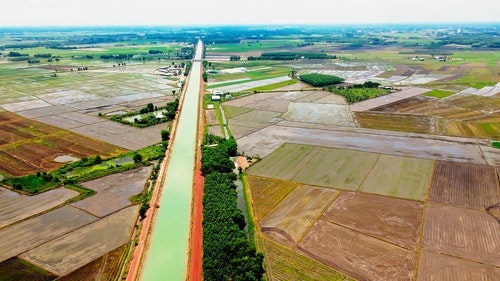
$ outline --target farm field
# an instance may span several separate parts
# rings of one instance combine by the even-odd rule
[[[40,246],[20,255],[20,257],[40,267],[58,275],[65,275],[112,251],[128,242],[136,220],[139,206],[133,206],[122,210],[56,239]]]
[[[81,281],[104,280],[110,280],[114,278],[119,273],[121,261],[126,253],[127,244],[108,253],[84,266],[74,271],[68,275],[62,277],[57,280],[64,281]]]
[[[83,226],[97,220],[97,218],[83,211],[69,206],[65,206],[41,215],[7,227],[0,230],[0,234],[3,239],[0,242],[0,262],[8,259],[36,247]]]
[[[0,147],[0,171],[12,176],[20,176],[35,173],[38,171],[49,171],[60,167],[65,164],[54,161],[57,156],[66,155],[70,155],[77,158],[99,155],[106,157],[113,156],[127,151],[119,147],[90,138],[79,135],[45,124],[3,111],[0,118],[0,130],[7,133],[2,137],[3,143]]]
[[[444,203],[450,205],[478,209],[483,209],[496,203],[500,202],[500,194],[498,180],[494,167],[483,165],[479,165],[465,164],[449,162],[437,161],[435,167],[434,175],[432,179],[429,195],[429,201],[440,203]]]
[[[351,150],[320,147],[313,158],[305,156],[294,158],[302,152],[299,144],[285,144],[246,170],[252,205],[259,227],[261,246],[265,254],[270,251],[266,260],[269,280],[282,280],[282,275],[292,280],[309,280],[291,268],[301,269],[296,263],[296,259],[303,259],[303,255],[334,270],[360,280],[430,280],[433,276],[455,276],[452,274],[464,274],[474,280],[482,276],[496,276],[499,258],[495,249],[500,245],[498,225],[498,211],[494,206],[488,213],[483,210],[499,201],[499,179],[495,167],[483,165],[369,153]],[[327,179],[333,175],[342,175],[350,166],[359,168],[357,176],[365,179],[359,184],[354,186],[353,191],[332,189]],[[283,173],[281,169],[288,165],[292,167],[302,167],[288,183],[279,179]],[[453,264],[471,266],[466,268],[452,269]],[[446,268],[438,271],[433,263],[442,264]],[[370,169],[365,169],[354,162],[367,164]],[[293,184],[298,187],[288,188],[286,183]],[[288,263],[279,253],[291,259]],[[307,185],[316,178],[314,186]],[[307,157],[307,165],[301,162]],[[354,178],[345,174],[342,178]],[[320,169],[328,169],[324,174]]]
[[[0,263],[0,275],[2,280],[30,281],[50,281],[54,280],[58,277],[53,274],[35,266],[19,258],[15,257]]]
[[[364,181],[360,188],[361,191],[401,198],[414,200],[425,201],[429,185],[431,175],[434,165],[434,161],[426,159],[422,159],[405,157],[386,155],[381,155]]]
[[[264,255],[266,262],[266,270],[271,280],[282,281],[296,280],[307,281],[342,281],[355,280],[315,260],[292,250],[264,237],[260,237],[259,240],[264,253]]]
[[[382,241],[361,233],[351,231],[338,225],[327,222],[323,220],[319,220],[310,230],[300,242],[297,246],[297,251],[317,260],[331,267],[357,279],[364,280],[413,280],[414,276],[413,272],[416,259],[416,253]]]
[[[459,208],[450,206],[444,206],[433,203],[426,207],[423,229],[423,236],[422,247],[431,251],[462,258],[481,263],[485,265],[499,266],[500,262],[499,250],[500,246],[500,224],[488,214],[480,210],[475,210]]]
[[[369,153],[351,150],[347,150],[328,148],[321,148],[319,152],[304,166],[293,178],[294,181],[308,184],[348,190],[357,190],[363,180],[377,160],[379,155],[373,153]]]
[[[0,188],[0,228],[18,221],[48,210],[62,204],[68,200],[79,195],[79,192],[66,188],[59,188],[50,190],[34,196],[29,196],[20,194],[1,187]]]
[[[500,279],[500,268],[495,267],[442,254],[440,254],[430,251],[422,250],[420,257],[417,277],[416,281],[443,280],[471,281],[492,280]]]
[[[92,190],[96,191],[96,194],[72,204],[74,206],[87,212],[99,217],[103,217],[131,205],[129,198],[140,193],[144,190],[151,172],[152,168],[151,166],[146,166],[131,170],[117,174],[110,175],[93,180],[81,183],[81,185]]]
[[[258,162],[250,167],[247,171],[248,173],[265,177],[270,177],[285,180],[290,180],[312,159],[320,152],[320,148],[312,146],[299,145],[291,143],[284,143],[282,147],[271,154],[263,160]]]
[[[268,214],[260,221],[260,228],[263,234],[272,240],[279,242],[284,245],[288,246],[292,246],[300,240],[305,233],[315,222],[327,207],[335,198],[338,193],[336,190],[310,186],[300,185],[291,192]]]
[[[387,197],[371,194],[343,191],[340,195],[324,214],[322,219],[371,236],[413,251],[417,251],[418,240],[420,232],[420,226],[422,218],[423,203],[419,202]]]
[[[252,200],[253,208],[256,219],[260,220],[271,210],[284,198],[300,184],[288,181],[284,181],[276,179],[266,178],[256,176],[248,175],[247,178],[248,184],[253,187],[250,191]]]

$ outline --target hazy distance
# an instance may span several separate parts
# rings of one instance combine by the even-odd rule
[[[432,23],[499,22],[500,1],[478,0],[470,2],[447,0],[436,1],[430,0],[411,1],[393,0],[354,0],[336,1],[314,0],[301,1],[295,0],[253,0],[249,1],[233,0],[150,0],[134,1],[112,0],[16,0],[3,3],[0,12],[0,27],[23,26],[90,26],[175,25],[221,25],[244,24],[348,24],[381,23]]]

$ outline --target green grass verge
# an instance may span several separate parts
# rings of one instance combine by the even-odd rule
[[[245,174],[240,174],[239,177],[243,185],[244,198],[245,202],[246,209],[248,221],[247,219],[247,228],[249,236],[249,242],[251,247],[255,247],[256,241],[256,228],[253,213],[251,204],[248,195],[250,191],[248,189],[248,182],[247,182]]]
[[[436,89],[433,90],[424,94],[426,96],[428,96],[440,98],[444,98],[452,95],[456,93],[455,92],[442,90]]]

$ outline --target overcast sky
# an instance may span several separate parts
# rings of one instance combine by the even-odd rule
[[[56,0],[8,0],[0,4],[0,27],[21,26],[62,26],[117,25],[185,25],[242,24],[328,24],[357,23],[430,23],[453,22],[500,22],[500,0],[490,0],[459,1],[453,0],[421,0],[417,1],[397,0],[347,0],[341,1],[327,0],[174,0]]]

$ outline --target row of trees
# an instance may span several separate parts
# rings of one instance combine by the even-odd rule
[[[347,87],[341,87],[343,86],[337,87],[334,86],[327,88],[331,91],[337,94],[344,96],[348,103],[354,103],[358,102],[383,95],[389,93],[389,91],[385,89],[379,88],[380,84],[375,82],[367,81],[362,84],[355,84],[351,86]]]
[[[228,157],[236,155],[237,146],[234,137],[228,140],[212,135],[205,135],[202,151],[202,172],[205,177],[203,204],[204,208],[203,215],[203,273],[205,280],[243,280],[253,281],[262,280],[264,270],[262,265],[264,257],[251,246],[243,230],[246,224],[243,214],[237,207],[237,195],[234,181],[237,176],[232,171],[235,165]]]

